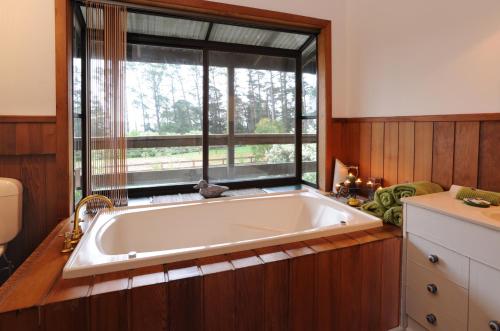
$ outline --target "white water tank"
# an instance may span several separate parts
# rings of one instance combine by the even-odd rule
[[[23,191],[21,182],[15,179],[0,177],[0,245],[5,244],[13,240],[20,231],[22,226],[22,191]]]

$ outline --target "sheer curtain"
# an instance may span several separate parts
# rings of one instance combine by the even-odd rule
[[[127,15],[127,9],[120,6],[87,1],[85,14],[87,23],[86,43],[88,94],[88,116],[90,144],[89,148],[90,170],[90,193],[102,194],[112,199],[116,206],[127,205],[128,200],[127,191],[127,172],[126,153],[127,149],[126,132],[126,104],[125,83],[126,79]]]

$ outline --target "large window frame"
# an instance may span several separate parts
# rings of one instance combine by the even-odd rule
[[[127,34],[127,43],[131,44],[160,46],[202,50],[203,56],[203,132],[202,137],[203,159],[203,178],[208,180],[209,158],[209,131],[208,100],[209,78],[208,74],[209,62],[208,57],[210,51],[247,53],[252,54],[276,56],[294,59],[296,64],[295,77],[295,176],[266,179],[259,179],[223,182],[218,182],[218,184],[226,185],[234,189],[238,188],[306,184],[318,188],[318,177],[315,184],[302,180],[302,124],[304,120],[316,119],[317,127],[314,141],[317,145],[316,154],[316,173],[319,174],[319,130],[318,115],[303,115],[302,102],[302,52],[313,42],[317,40],[319,31],[312,31],[294,30],[264,26],[257,24],[243,24],[239,21],[238,25],[263,28],[270,30],[308,34],[308,40],[297,50],[292,50],[258,46],[252,46],[209,41],[211,26],[209,27],[205,40],[195,40],[131,33]],[[182,185],[173,185],[133,188],[129,188],[129,197],[137,197],[175,193],[192,192],[194,186],[190,184]],[[153,14],[151,12],[135,9],[129,9],[130,12]],[[180,17],[205,20],[205,17],[182,16]],[[154,15],[162,15],[170,17],[176,16],[170,14],[154,13]],[[83,113],[82,124],[86,128],[86,117]],[[84,130],[82,140],[82,144],[88,138]],[[85,172],[86,182],[88,182],[88,166]],[[319,111],[319,96],[315,100]],[[85,92],[82,88],[82,99],[86,98]],[[79,11],[79,6],[75,6],[75,10]],[[84,195],[89,193],[88,188]],[[316,55],[318,50],[316,42]],[[83,153],[88,155],[88,150]],[[315,79],[319,80],[318,74]],[[231,20],[231,24],[236,24]]]

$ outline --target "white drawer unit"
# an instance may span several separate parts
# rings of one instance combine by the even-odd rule
[[[404,218],[405,251],[404,272],[404,312],[408,319],[417,322],[424,330],[492,331],[500,331],[500,220],[497,225],[493,220],[485,219],[477,208],[467,207],[446,192],[425,196],[405,199]],[[497,208],[500,213],[500,207],[492,207],[490,211]],[[416,329],[410,326],[408,330]]]
[[[475,261],[471,261],[470,270],[469,312],[469,330],[475,330],[479,331],[484,330],[500,330],[500,270],[495,269]]]

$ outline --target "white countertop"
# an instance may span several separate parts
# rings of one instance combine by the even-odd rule
[[[454,194],[447,191],[438,193],[431,194],[412,197],[402,199],[403,203],[427,209],[446,215],[465,221],[473,223],[499,231],[500,231],[500,206],[492,206],[488,208],[481,208],[469,206],[463,203],[463,201],[454,198]]]

